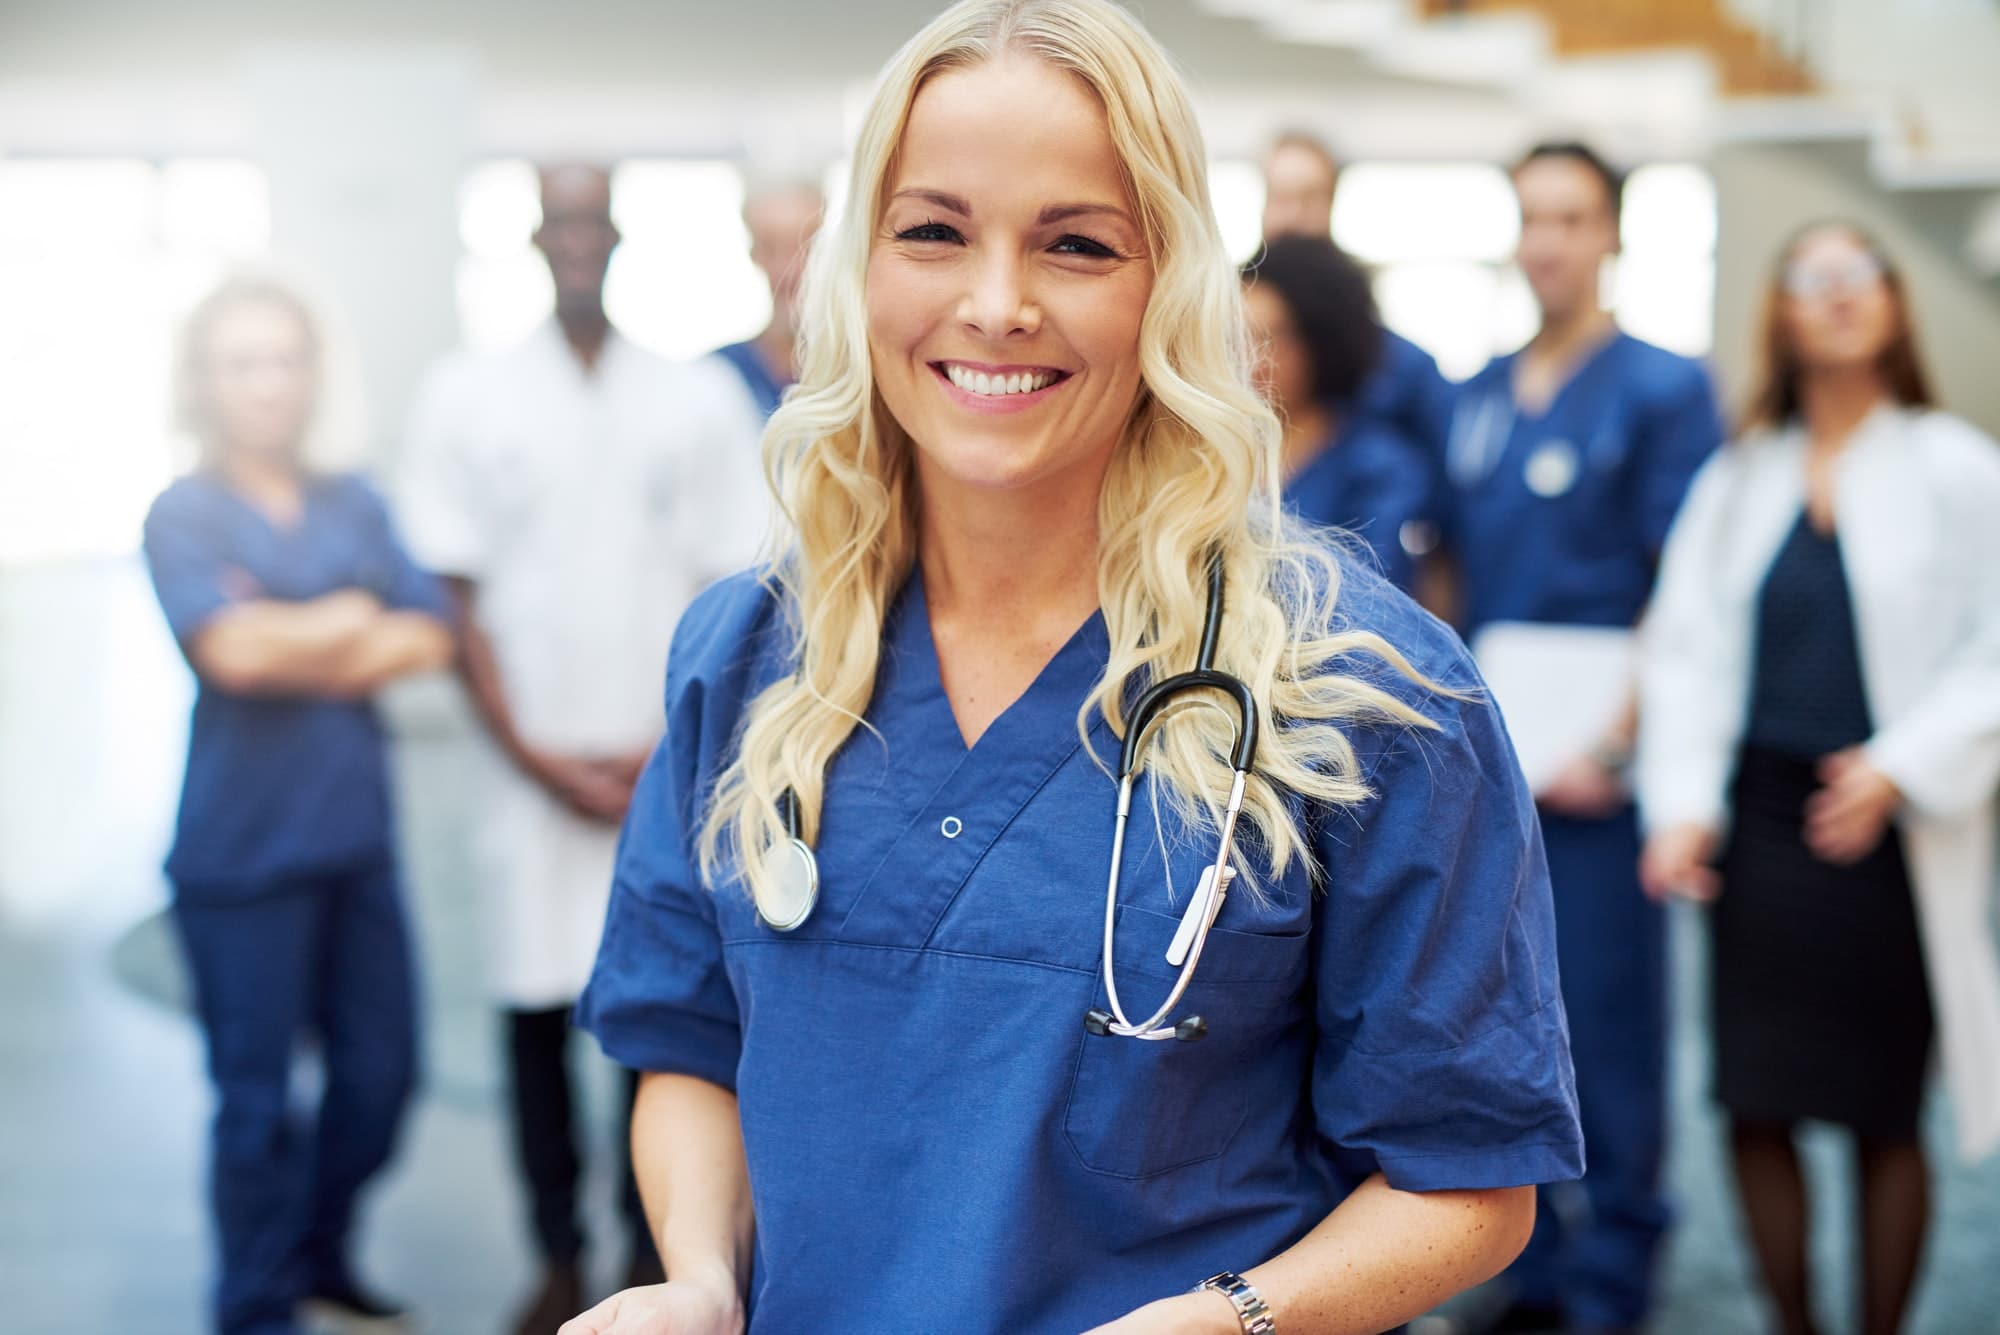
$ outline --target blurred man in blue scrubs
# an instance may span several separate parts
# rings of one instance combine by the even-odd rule
[[[1721,441],[1722,425],[1711,382],[1702,365],[1623,334],[1603,305],[1600,276],[1618,248],[1623,178],[1583,144],[1552,144],[1534,148],[1513,171],[1522,216],[1518,260],[1540,308],[1541,327],[1526,347],[1491,363],[1461,389],[1447,455],[1450,492],[1444,540],[1459,572],[1458,626],[1479,654],[1482,633],[1502,623],[1616,630],[1634,626],[1649,599],[1659,553],[1692,474]],[[1533,1241],[1512,1271],[1515,1299],[1495,1330],[1633,1331],[1642,1325],[1651,1302],[1656,1255],[1669,1216],[1659,1182],[1664,1134],[1666,986],[1664,920],[1638,885],[1639,829],[1626,777],[1636,713],[1628,706],[1594,743],[1557,768],[1536,793],[1555,895],[1562,984],[1570,1020],[1588,1169],[1579,1199],[1546,1193]]]

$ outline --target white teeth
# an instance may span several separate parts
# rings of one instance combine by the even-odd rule
[[[966,391],[984,396],[999,396],[1035,392],[1046,387],[1057,378],[1054,372],[1031,372],[992,376],[952,363],[947,363],[943,366],[948,379],[956,386]]]

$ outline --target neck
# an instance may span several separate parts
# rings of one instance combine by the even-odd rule
[[[1290,479],[1327,446],[1336,427],[1334,415],[1319,403],[1310,403],[1297,411],[1287,409],[1282,412],[1283,432],[1281,446],[1281,478]]]
[[[1048,620],[1072,629],[1098,606],[1097,561],[1097,506],[1105,464],[1098,465],[1088,478],[1067,474],[1034,487],[1000,493],[966,488],[926,476],[920,461],[918,471],[922,497],[918,552],[932,621],[952,619],[1011,625],[1032,635]]]
[[[793,330],[774,321],[757,336],[753,344],[765,365],[781,384],[789,384],[796,379],[795,352],[795,335]]]
[[[1567,360],[1608,337],[1615,329],[1613,316],[1599,307],[1594,293],[1572,310],[1558,313],[1544,311],[1542,326],[1529,346],[1538,358],[1554,361]]]
[[[1830,368],[1806,373],[1800,382],[1800,407],[1809,442],[1819,448],[1840,448],[1859,424],[1888,396],[1881,379],[1873,367]]]
[[[262,450],[226,448],[219,452],[216,467],[226,485],[265,509],[287,509],[299,494],[301,484],[300,471],[290,457]]]
[[[608,338],[610,327],[607,315],[600,304],[592,307],[570,310],[558,309],[557,320],[566,342],[587,371],[593,369]]]

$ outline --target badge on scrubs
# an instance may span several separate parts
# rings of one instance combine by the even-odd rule
[[[1579,461],[1576,447],[1568,440],[1557,439],[1548,441],[1536,448],[1527,461],[1524,472],[1527,485],[1532,492],[1543,498],[1555,498],[1568,492],[1574,484],[1578,473]]]

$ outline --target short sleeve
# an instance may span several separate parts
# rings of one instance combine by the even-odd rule
[[[1491,1189],[1577,1178],[1584,1168],[1566,1021],[1558,984],[1552,904],[1537,816],[1496,710],[1486,699],[1429,695],[1412,702],[1441,725],[1435,730],[1393,728],[1361,749],[1375,797],[1330,819],[1318,842],[1327,882],[1317,945],[1319,1031],[1312,1086],[1317,1127],[1336,1158],[1361,1171],[1380,1170],[1398,1190]],[[1462,692],[1482,689],[1468,657],[1450,633],[1430,622],[1420,634],[1445,651],[1421,654],[1385,630],[1433,679]]]
[[[1643,423],[1635,503],[1638,530],[1651,554],[1663,550],[1673,521],[1696,473],[1724,441],[1723,417],[1708,373],[1697,364],[1681,363],[1684,374],[1672,385],[1670,393],[1653,406]]]
[[[476,578],[485,570],[490,556],[479,514],[479,477],[472,442],[478,404],[471,363],[452,363],[433,371],[421,388],[410,419],[396,490],[398,514],[417,561],[427,568],[445,575]]]
[[[692,849],[697,817],[697,751],[701,729],[699,690],[677,689],[669,669],[667,733],[640,776],[620,839],[610,901],[594,971],[576,1009],[577,1024],[595,1034],[607,1056],[630,1069],[692,1075],[733,1091],[741,1045],[738,1003],[725,968],[713,896],[701,883]]]
[[[451,619],[451,608],[437,579],[417,565],[399,538],[394,523],[383,500],[372,486],[358,478],[350,480],[356,505],[367,536],[368,586],[388,608],[423,613],[445,621]]]
[[[173,635],[185,651],[195,635],[219,612],[231,606],[244,591],[231,590],[231,570],[222,546],[222,535],[212,515],[207,514],[183,483],[168,490],[155,501],[144,524],[142,547],[156,595]]]

